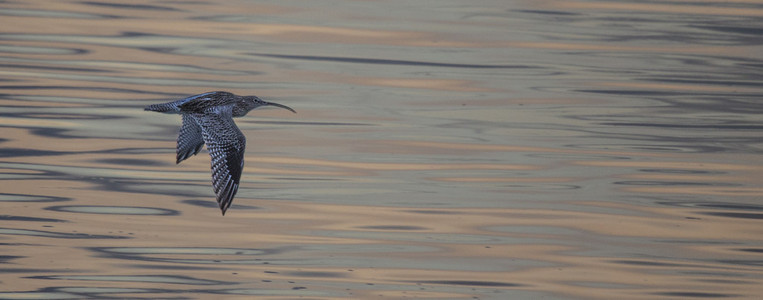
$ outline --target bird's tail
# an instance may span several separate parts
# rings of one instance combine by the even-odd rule
[[[164,113],[174,113],[179,111],[179,108],[171,102],[169,103],[155,104],[149,105],[144,108],[145,111],[152,111]]]

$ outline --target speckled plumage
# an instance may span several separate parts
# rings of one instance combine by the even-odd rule
[[[177,141],[177,151],[176,164],[198,153],[205,144],[211,157],[212,183],[216,198],[223,215],[230,206],[239,186],[240,178],[243,169],[246,138],[236,125],[232,118],[245,116],[251,110],[261,106],[276,106],[296,112],[285,105],[264,101],[255,96],[239,96],[226,92],[208,92],[172,102],[149,105],[144,110],[173,114],[181,114],[183,123],[181,127]]]

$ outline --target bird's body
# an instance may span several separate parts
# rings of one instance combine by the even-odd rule
[[[231,93],[218,91],[200,94],[172,102],[149,105],[144,110],[182,115],[183,123],[177,141],[177,153],[176,164],[198,153],[205,143],[211,157],[212,181],[218,204],[224,215],[230,206],[239,186],[240,178],[243,169],[246,140],[244,135],[234,123],[233,117],[243,117],[251,110],[261,106],[276,106],[296,112],[285,105],[264,101],[255,96],[237,96]]]

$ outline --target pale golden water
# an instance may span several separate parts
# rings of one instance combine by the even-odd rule
[[[755,299],[763,295],[763,10],[759,1],[227,1],[219,4],[209,1],[4,1],[0,8],[0,299],[141,298],[340,299],[630,299],[709,298]],[[236,121],[248,139],[246,164],[238,196],[224,218],[214,202],[206,151],[176,166],[174,148],[180,117],[142,111],[143,106],[214,90],[251,94],[296,108],[298,114],[276,109],[257,110]]]

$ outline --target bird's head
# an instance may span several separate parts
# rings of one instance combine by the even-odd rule
[[[238,117],[245,115],[251,110],[263,106],[273,106],[282,108],[290,111],[296,114],[296,111],[289,107],[284,105],[272,102],[268,102],[263,100],[256,96],[245,96],[243,100],[234,109],[234,116]]]

